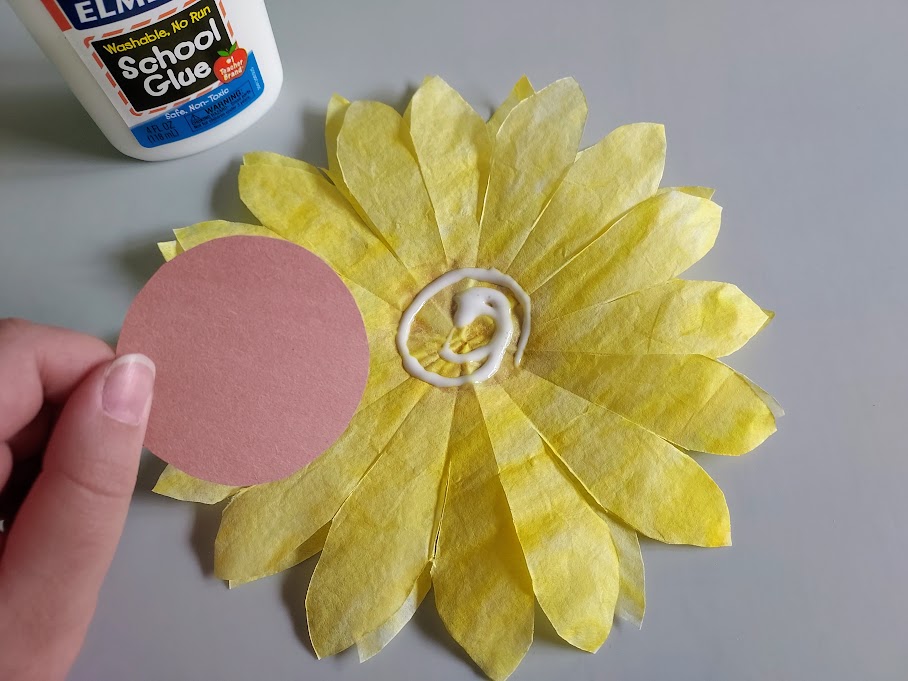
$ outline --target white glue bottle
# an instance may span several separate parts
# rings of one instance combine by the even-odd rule
[[[238,134],[259,119],[275,103],[282,85],[283,73],[264,0],[9,0],[10,5],[66,80],[72,91],[112,144],[127,156],[149,161],[174,159],[208,149]]]

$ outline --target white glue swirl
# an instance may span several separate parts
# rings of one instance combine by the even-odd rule
[[[452,363],[484,362],[474,373],[454,377],[445,377],[426,369],[410,353],[407,343],[413,321],[423,306],[435,295],[444,289],[466,279],[471,279],[507,288],[519,302],[522,313],[521,329],[515,356],[515,364],[519,366],[530,332],[531,303],[529,297],[513,278],[494,269],[472,268],[461,268],[449,272],[437,278],[420,291],[402,315],[396,338],[396,344],[405,369],[410,375],[437,387],[456,387],[471,383],[480,383],[491,377],[499,370],[514,333],[510,302],[504,294],[496,289],[485,287],[472,287],[454,295],[455,312],[453,319],[455,328],[464,328],[482,316],[492,317],[496,329],[488,344],[463,354],[455,353],[450,346],[453,330],[439,352],[440,357]]]

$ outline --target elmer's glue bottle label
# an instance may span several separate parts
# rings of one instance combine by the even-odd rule
[[[260,66],[256,46],[267,38],[268,53],[262,57],[266,66],[277,58],[263,2],[251,0],[31,0],[36,5],[40,3],[72,50],[69,57],[78,56],[138,143],[145,150],[187,141],[217,128],[253,106],[269,90],[268,69]],[[14,7],[28,26],[28,12],[21,8],[28,0],[11,0]],[[251,14],[260,10],[268,36],[263,37],[262,20]],[[40,33],[30,26],[35,37],[42,42]]]

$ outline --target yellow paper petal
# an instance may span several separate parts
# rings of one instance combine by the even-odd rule
[[[614,299],[644,288],[662,283],[678,275],[700,259],[712,246],[718,233],[721,210],[715,203],[681,192],[674,191],[657,195],[637,205],[543,285],[533,292],[534,317],[542,321]]]
[[[543,610],[559,635],[574,646],[592,652],[599,648],[610,632],[619,586],[618,558],[607,525],[586,502],[572,481],[567,478],[531,423],[503,389],[496,385],[477,391],[505,491],[532,580],[534,592]]]
[[[409,133],[400,115],[389,106],[376,102],[354,102],[347,110],[337,142],[337,155],[345,184],[399,260],[411,270],[436,276],[445,269],[446,257],[432,206],[418,165],[410,149]]]
[[[730,543],[730,518],[724,496],[718,486],[695,461],[658,436],[609,411],[524,370],[516,375],[503,386],[558,456],[601,506],[644,534],[662,542],[722,547]]]
[[[616,605],[616,615],[640,628],[643,621],[645,610],[645,580],[643,559],[637,533],[623,523],[610,517],[606,514],[601,514],[608,526],[618,555],[620,580],[619,596]]]
[[[357,651],[361,662],[368,660],[382,650],[402,629],[410,620],[419,607],[432,585],[429,566],[427,566],[420,575],[408,596],[400,608],[390,619],[377,629],[356,641]]]
[[[347,111],[350,105],[350,101],[335,93],[329,101],[326,117],[325,134],[329,173],[334,180],[335,176],[342,181],[342,175],[337,157],[337,141]]]
[[[233,589],[248,583],[282,572],[299,564],[320,552],[324,545],[330,526],[330,521],[299,546],[286,554],[269,566],[268,572],[239,579],[227,580],[229,588]]]
[[[769,393],[746,376],[736,372],[739,377],[744,380],[753,391],[765,404],[775,418],[778,419],[786,414],[781,404]],[[768,313],[771,319],[775,313]]]
[[[534,620],[533,588],[505,495],[498,478],[498,468],[476,396],[471,389],[458,392],[450,447],[450,478],[433,573],[436,608],[449,633],[491,679],[499,680],[508,677],[521,661],[532,643]]]
[[[527,290],[535,290],[556,271],[606,230],[613,221],[630,208],[654,194],[658,188],[664,168],[666,144],[663,125],[640,123],[619,127],[595,145],[580,153],[509,268],[509,272]]]
[[[202,480],[191,476],[168,464],[162,472],[152,491],[158,494],[179,500],[208,504],[216,504],[241,490],[242,488],[223,485]]]
[[[412,411],[389,442],[384,452],[337,513],[307,594],[306,604],[310,635],[315,652],[319,658],[340,652],[383,625],[401,608],[430,559],[435,543],[436,518],[454,403],[454,393],[430,390]]]
[[[410,378],[409,374],[403,369],[395,344],[395,332],[391,330],[372,330],[368,335],[370,351],[368,380],[358,409],[367,407]]]
[[[366,329],[370,352],[368,381],[359,408],[364,408],[411,377],[403,368],[395,343],[395,338],[400,317],[400,311],[369,291],[343,277],[345,284],[354,296]]]
[[[523,657],[532,639],[534,593],[558,633],[576,646],[593,651],[607,638],[614,613],[639,625],[645,610],[645,583],[638,531],[665,541],[713,546],[730,542],[728,512],[720,489],[680,447],[738,455],[771,434],[779,406],[765,391],[714,359],[741,346],[771,318],[731,285],[673,279],[712,247],[721,217],[708,187],[657,188],[665,154],[662,126],[643,124],[621,127],[597,145],[576,154],[587,109],[577,83],[565,79],[536,94],[524,77],[487,124],[442,79],[427,78],[402,117],[382,104],[331,98],[326,123],[328,170],[266,151],[245,156],[240,192],[266,227],[216,222],[176,231],[178,240],[158,246],[167,260],[204,241],[233,234],[255,234],[290,239],[322,256],[342,276],[362,312],[371,350],[367,390],[348,431],[324,456],[285,481],[243,489],[212,486],[166,470],[155,491],[207,503],[230,497],[217,541],[216,571],[234,586],[284,570],[325,548],[306,600],[313,646],[320,657],[356,644],[362,660],[379,652],[413,616],[434,581],[438,611],[453,636],[494,680],[507,677]],[[510,272],[533,297],[534,328],[522,368],[502,371],[491,384],[453,391],[433,389],[405,374],[394,344],[400,313],[428,280],[451,268],[475,265]],[[446,338],[462,353],[488,342],[488,318],[449,336],[451,291],[444,292],[419,313],[409,340],[413,354],[428,369],[453,377],[462,369],[438,357]]]
[[[570,78],[557,81],[516,105],[502,125],[494,142],[487,195],[481,221],[478,265],[506,271],[547,203],[575,158],[587,115],[586,101],[576,81]]]
[[[697,186],[682,186],[678,187],[669,187],[661,189],[659,193],[666,193],[672,191],[679,191],[690,195],[709,200],[711,200],[715,193],[715,189],[707,187]]]
[[[337,189],[326,180],[312,173],[269,165],[252,165],[241,167],[239,183],[241,198],[257,218],[280,235],[316,253],[340,274],[378,296],[395,307],[403,309],[419,288],[404,267],[365,226]]]
[[[700,354],[712,357],[729,355],[739,349],[768,323],[770,316],[732,284],[674,279],[609,302],[595,305],[555,318],[534,328],[528,346],[533,349],[588,353],[641,354]]]
[[[427,80],[413,96],[410,114],[410,133],[428,193],[432,202],[450,268],[473,266],[475,264],[479,233],[478,223],[486,190],[491,152],[491,140],[485,123],[472,107],[452,88],[440,78],[434,77]]]
[[[363,209],[352,195],[344,180],[337,156],[337,142],[350,101],[335,93],[330,99],[327,109],[325,132],[328,162],[328,168],[326,173],[339,192],[352,207],[369,230],[387,246],[379,231]]]
[[[248,236],[262,236],[280,238],[276,234],[260,226],[216,220],[203,222],[187,227],[174,230],[177,240],[158,243],[158,247],[164,258],[168,262],[188,249],[216,238],[239,235]]]
[[[159,242],[157,245],[165,261],[169,262],[178,255],[184,252],[177,241],[164,242]]]
[[[322,177],[321,171],[307,162],[271,152],[259,151],[247,153],[243,157],[243,161],[244,165],[272,165],[304,171]]]
[[[388,303],[372,292],[342,276],[345,284],[351,292],[361,313],[365,327],[370,338],[370,350],[381,354],[387,358],[391,358],[390,349],[399,361],[400,357],[394,348],[379,347],[377,341],[373,349],[372,337],[384,339],[387,332],[396,332],[400,319],[401,311]],[[391,346],[395,345],[392,341]]]
[[[751,451],[776,430],[775,419],[770,408],[747,380],[719,361],[699,355],[591,355],[535,351],[526,353],[524,364],[527,369],[593,402],[617,413],[685,449],[723,455],[739,455]]]
[[[224,511],[221,525],[215,544],[215,574],[223,579],[242,580],[273,572],[285,557],[294,551],[333,518],[338,509],[378,457],[414,406],[428,389],[427,384],[411,379],[356,414],[345,432],[335,444],[305,468],[284,480],[252,487],[237,495]]]
[[[487,124],[491,137],[494,138],[497,134],[501,126],[514,107],[522,101],[536,93],[529,79],[524,75],[517,82],[514,86],[510,94],[493,114]]]
[[[180,247],[184,250],[188,250],[196,246],[218,238],[233,236],[258,236],[272,238],[282,238],[277,234],[263,226],[219,220],[198,223],[191,226],[173,230]]]

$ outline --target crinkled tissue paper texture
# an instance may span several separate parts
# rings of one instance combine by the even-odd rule
[[[720,210],[707,187],[659,187],[665,159],[665,129],[652,123],[626,125],[577,153],[588,109],[581,88],[569,77],[536,91],[524,77],[487,122],[444,81],[432,76],[416,92],[403,116],[382,103],[331,98],[326,117],[327,170],[264,151],[246,156],[238,178],[241,198],[262,225],[210,222],[176,231],[176,240],[159,245],[167,260],[206,240],[237,234],[272,234],[315,252],[342,276],[359,305],[368,333],[370,368],[365,394],[347,430],[327,452],[285,480],[243,488],[212,485],[168,466],[155,490],[178,499],[211,504],[228,499],[215,545],[215,572],[232,587],[279,572],[321,552],[305,602],[313,649],[320,658],[356,645],[363,660],[375,654],[406,624],[430,589],[447,631],[489,677],[503,680],[516,668],[532,643],[536,602],[562,639],[585,651],[596,651],[608,637],[615,614],[639,626],[644,614],[644,576],[639,534],[666,543],[716,547],[731,544],[729,512],[722,491],[687,451],[736,456],[751,451],[774,432],[781,409],[765,391],[721,361],[767,325],[770,315],[731,284],[677,278],[711,249],[719,230]],[[406,373],[394,343],[399,323],[415,295],[437,276],[464,267],[492,268],[513,277],[532,302],[532,331],[518,366],[513,342],[498,372],[483,383],[440,389]],[[451,363],[438,354],[447,340],[457,354],[484,347],[494,330],[487,316],[455,329],[451,303],[458,290],[487,283],[464,281],[437,295],[418,313],[405,346],[426,370],[449,378],[476,371],[477,363]],[[516,329],[520,323],[516,301],[505,288]]]

